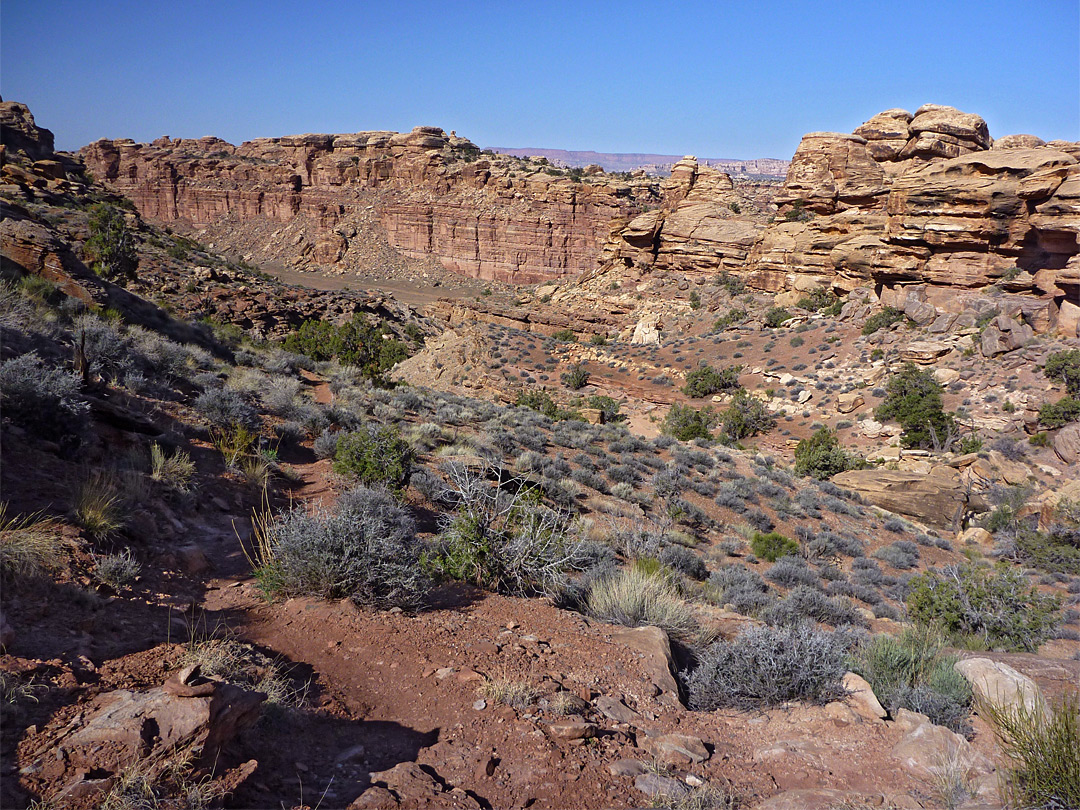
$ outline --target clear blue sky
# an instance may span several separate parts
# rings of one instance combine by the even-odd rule
[[[1023,131],[1047,138],[1080,139],[1080,3],[1076,0],[903,0],[848,2],[753,2],[467,2],[379,2],[140,0],[134,2],[31,0],[3,0],[0,10],[0,95],[29,104],[39,123],[55,131],[58,148],[74,149],[100,137],[219,136],[236,144],[251,137],[374,129],[407,130],[420,123],[454,130],[480,144],[732,157],[790,157],[804,132],[818,130],[849,131],[881,109],[941,102],[984,116],[994,137]]]

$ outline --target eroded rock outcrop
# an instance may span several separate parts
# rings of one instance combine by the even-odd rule
[[[982,118],[948,107],[927,104],[914,114],[894,109],[876,115],[852,133],[810,133],[804,137],[794,157],[784,187],[778,194],[779,216],[762,231],[749,256],[750,283],[765,290],[805,288],[809,276],[815,283],[847,291],[867,283],[887,286],[920,283],[952,288],[976,288],[1000,281],[1012,292],[1043,295],[1059,303],[1080,299],[1080,162],[1080,144],[1056,141],[1046,144],[1033,136],[1007,136],[995,144]]]

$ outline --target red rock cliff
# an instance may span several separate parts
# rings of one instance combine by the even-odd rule
[[[449,269],[470,276],[527,283],[581,273],[593,267],[612,220],[635,210],[635,197],[650,196],[646,185],[632,186],[601,174],[576,182],[510,159],[484,160],[472,143],[432,127],[418,127],[410,133],[368,132],[345,135],[305,135],[248,141],[237,147],[216,138],[173,140],[164,137],[149,144],[102,140],[85,147],[80,154],[93,175],[133,200],[144,217],[161,222],[176,222],[207,230],[216,239],[262,260],[300,266],[320,265],[362,269],[364,251],[350,249],[375,233],[401,254],[412,259],[435,258]]]

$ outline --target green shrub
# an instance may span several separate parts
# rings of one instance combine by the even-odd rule
[[[721,414],[721,433],[725,442],[733,443],[769,430],[776,426],[776,421],[764,403],[741,388],[735,394],[727,409]]]
[[[561,375],[561,379],[564,384],[572,390],[579,390],[589,383],[590,373],[586,370],[582,364],[578,363],[571,367],[570,370]]]
[[[981,649],[1020,650],[1033,652],[1050,636],[1058,623],[1057,611],[1061,604],[1056,596],[1044,595],[1028,583],[1022,572],[1014,568],[981,569],[973,565],[947,566],[939,573],[932,570],[911,579],[906,601],[910,615],[917,624],[939,628],[959,644]]]
[[[1044,373],[1047,378],[1060,382],[1064,385],[1069,396],[1076,398],[1080,396],[1080,348],[1053,353],[1048,357],[1044,366]]]
[[[808,439],[800,440],[794,451],[795,459],[794,471],[799,475],[808,475],[820,480],[829,478],[839,473],[859,467],[862,462],[844,451],[835,433],[826,427],[821,427]]]
[[[763,320],[765,326],[771,328],[778,328],[793,317],[784,307],[773,307],[766,311]]]
[[[722,271],[716,279],[716,285],[727,291],[730,296],[734,297],[743,293],[746,291],[746,284],[740,277],[732,275],[726,271]]]
[[[695,631],[698,625],[689,606],[663,574],[650,572],[647,566],[635,565],[593,583],[586,600],[586,609],[589,614],[602,620],[633,627],[645,625],[656,626],[677,637],[687,637]],[[657,568],[661,565],[654,561]]]
[[[1049,428],[1057,428],[1069,423],[1080,420],[1080,400],[1067,396],[1054,403],[1044,403],[1039,410],[1039,422]]]
[[[708,365],[703,365],[687,373],[685,384],[682,388],[682,392],[686,395],[693,398],[699,398],[712,395],[722,391],[736,390],[741,388],[738,378],[743,367],[739,365],[720,370],[715,369]]]
[[[698,310],[701,306],[701,301],[700,294],[696,291],[691,291],[689,295],[689,304],[692,310]]]
[[[906,628],[899,636],[877,635],[862,644],[853,655],[852,669],[867,680],[881,704],[893,714],[900,708],[927,714],[935,724],[944,725],[957,732],[966,731],[972,700],[972,691],[966,679],[954,669],[958,657],[944,653],[945,640],[941,634],[930,628]]]
[[[1046,431],[1041,431],[1030,436],[1028,440],[1031,445],[1035,447],[1048,447],[1052,444],[1049,435]]]
[[[134,247],[134,239],[128,229],[124,213],[116,207],[105,204],[96,204],[90,208],[88,224],[90,235],[84,247],[85,254],[97,274],[109,279],[135,279],[138,264],[138,256]]]
[[[337,359],[340,364],[357,367],[363,376],[377,381],[382,379],[382,375],[396,364],[409,356],[410,352],[407,344],[393,337],[393,331],[384,323],[371,324],[362,314],[356,314],[351,320],[339,326],[317,319],[308,319],[294,332],[287,336],[282,345],[285,351],[304,355],[319,362]]]
[[[383,485],[393,489],[400,489],[407,484],[411,472],[412,454],[410,446],[394,429],[387,427],[371,427],[367,429],[343,434],[338,439],[332,468],[339,474],[354,478],[366,485]]]
[[[794,556],[798,554],[799,547],[797,542],[775,531],[770,533],[755,532],[751,541],[751,549],[755,555],[770,562],[774,562],[785,556]]]
[[[979,700],[978,714],[987,721],[997,738],[1008,761],[1001,783],[1003,803],[1009,807],[1037,810],[1080,807],[1080,699],[1075,691],[1066,694],[1062,700],[1052,707],[1047,707],[1041,699],[1031,708],[1021,701],[1001,705]]]
[[[683,405],[676,403],[671,406],[661,426],[662,432],[681,441],[689,441],[697,438],[712,439],[711,428],[716,418],[709,407],[699,411],[688,405]]]
[[[709,711],[719,708],[760,709],[795,700],[822,702],[839,698],[844,694],[841,681],[846,671],[846,654],[851,638],[845,634],[818,631],[809,623],[775,627],[752,627],[744,630],[734,641],[717,641],[698,654],[697,666],[689,673],[683,672],[682,677],[687,689],[689,706],[696,710]]]
[[[557,407],[551,397],[547,392],[540,390],[527,390],[521,392],[518,397],[516,404],[519,407],[524,407],[538,412],[552,419],[556,417]]]
[[[423,557],[426,568],[441,579],[468,582],[493,591],[525,596],[558,593],[567,583],[567,572],[582,567],[583,552],[581,544],[572,535],[568,514],[543,506],[535,489],[529,488],[521,477],[505,480],[501,468],[477,470],[462,464],[451,464],[446,469],[451,482],[449,497],[458,502],[457,512],[444,519],[444,528],[434,545]]]
[[[612,397],[605,395],[593,395],[586,398],[586,406],[601,411],[604,423],[612,423],[625,420],[626,417],[620,413],[621,403]]]
[[[383,608],[414,608],[422,603],[428,585],[420,561],[420,546],[415,537],[415,524],[407,509],[398,504],[390,494],[358,487],[344,494],[333,512],[318,507],[312,512],[301,505],[283,514],[277,520],[261,524],[257,537],[256,575],[262,587],[271,595],[308,595],[331,599],[350,597],[358,603]]]
[[[900,371],[891,375],[886,386],[886,398],[875,410],[875,417],[881,421],[892,419],[900,423],[903,430],[901,441],[904,447],[947,449],[957,437],[958,427],[954,416],[943,411],[941,386],[929,371],[920,370],[911,363],[906,363]]]
[[[870,335],[882,329],[886,328],[899,321],[904,319],[905,316],[903,310],[893,307],[885,307],[883,310],[872,315],[867,319],[863,326],[862,331],[862,335]]]
[[[811,311],[818,311],[832,307],[836,304],[838,300],[834,293],[830,289],[822,287],[815,289],[798,301],[796,305],[800,308]]]
[[[718,317],[714,322],[713,327],[713,331],[719,332],[724,330],[731,326],[737,325],[747,318],[747,313],[745,309],[733,309],[723,315]]]
[[[563,342],[577,342],[577,337],[574,331],[568,328],[565,328],[554,331],[551,336],[553,340]]]

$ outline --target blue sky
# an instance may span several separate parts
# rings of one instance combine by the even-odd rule
[[[0,95],[28,103],[40,124],[54,130],[59,148],[74,149],[100,137],[219,136],[236,144],[251,137],[437,125],[488,145],[667,153],[731,158],[790,157],[805,131],[849,131],[881,109],[941,102],[984,116],[994,137],[1023,131],[1047,138],[1080,139],[1080,4],[1077,0],[793,2],[502,2],[273,2],[3,0],[0,10]]]

